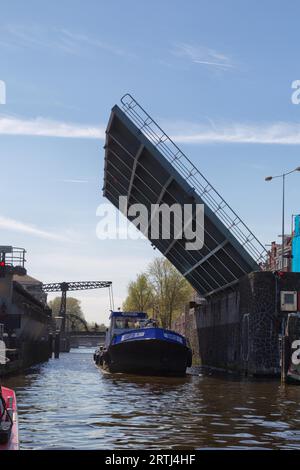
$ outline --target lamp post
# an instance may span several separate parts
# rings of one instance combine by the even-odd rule
[[[288,172],[275,176],[269,176],[264,179],[268,182],[274,179],[281,178],[282,178],[282,251],[281,255],[282,261],[282,269],[284,269],[284,250],[285,242],[284,238],[285,234],[285,181],[287,176],[295,172],[300,172],[300,166]]]

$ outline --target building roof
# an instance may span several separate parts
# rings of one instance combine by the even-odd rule
[[[24,286],[38,286],[42,285],[42,282],[28,275],[21,276],[16,274],[13,276],[13,280]]]

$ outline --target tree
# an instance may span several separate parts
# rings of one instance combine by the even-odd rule
[[[149,282],[146,275],[142,273],[138,275],[135,281],[130,282],[128,289],[128,295],[123,305],[123,311],[139,311],[146,312],[153,307],[153,296],[154,298],[153,286]]]
[[[84,326],[82,322],[71,316],[72,315],[79,317],[81,320],[85,321],[85,317],[81,307],[81,303],[78,299],[71,297],[67,297],[66,308],[67,320],[69,315],[69,321],[71,324],[72,329],[79,330],[85,330]],[[61,297],[56,297],[48,303],[53,313],[54,318],[59,315],[61,302]]]
[[[157,258],[149,265],[148,272],[148,278],[154,289],[157,308],[162,326],[165,328],[170,328],[175,315],[181,313],[182,309],[184,309],[186,303],[190,300],[193,290],[189,283],[167,259],[161,258]]]
[[[136,280],[130,283],[128,287],[128,294],[123,306],[123,311],[145,311],[159,320],[163,328],[170,328],[173,320],[185,307],[185,305],[190,299],[194,290],[187,281],[167,259],[161,258],[156,258],[148,267],[147,271],[137,276]]]

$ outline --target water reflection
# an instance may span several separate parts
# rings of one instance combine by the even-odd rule
[[[191,376],[179,379],[157,378],[102,374],[92,363],[92,350],[75,350],[69,354],[62,354],[60,360],[52,360],[20,376],[6,380],[6,384],[16,389],[19,407],[21,448],[26,449],[64,448],[85,449],[168,449],[239,448],[264,449],[279,448],[300,449],[300,387],[294,386],[282,387],[278,381],[240,381],[233,377]]]

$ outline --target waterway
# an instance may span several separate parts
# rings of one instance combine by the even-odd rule
[[[103,374],[93,363],[92,350],[78,349],[62,355],[59,360],[53,360],[33,368],[25,374],[5,380],[5,384],[16,390],[19,412],[20,441],[21,449],[220,449],[300,449],[300,386],[283,386],[277,381],[255,381],[239,380],[233,377],[220,377],[205,375],[194,376],[178,379],[141,377]]]

